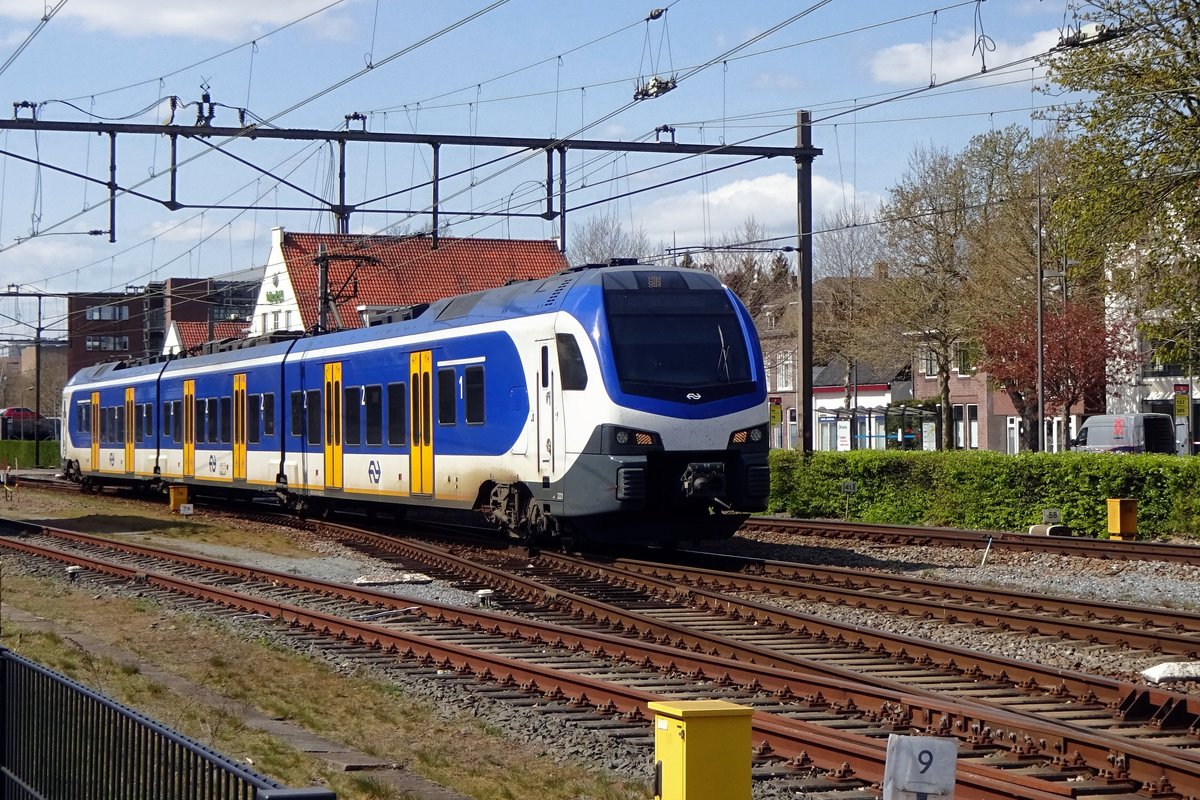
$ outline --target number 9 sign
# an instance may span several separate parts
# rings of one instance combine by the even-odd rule
[[[921,736],[907,736],[892,734],[888,739],[883,786],[883,800],[952,800],[954,792],[956,763],[958,744],[956,739]]]

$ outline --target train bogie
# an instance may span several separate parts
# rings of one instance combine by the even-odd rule
[[[62,449],[68,474],[89,484],[186,482],[216,492],[272,493],[296,509],[424,506],[479,510],[517,536],[661,542],[729,535],[742,513],[764,509],[768,488],[765,390],[758,342],[745,310],[727,289],[703,272],[640,266],[584,270],[441,301],[406,322],[138,365],[104,365],[75,375],[63,393],[69,420]]]

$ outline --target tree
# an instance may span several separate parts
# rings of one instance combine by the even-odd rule
[[[933,362],[938,381],[941,410],[941,445],[944,450],[953,448],[953,421],[950,400],[950,375],[957,344],[973,335],[966,253],[968,228],[973,199],[969,174],[962,161],[945,150],[917,144],[910,155],[908,169],[881,208],[892,277],[881,288],[877,311],[892,327],[922,348]]]
[[[850,408],[855,364],[864,362],[881,365],[901,359],[904,348],[902,338],[885,329],[886,322],[876,309],[879,285],[886,277],[878,228],[873,225],[871,216],[862,206],[851,206],[824,217],[820,226],[823,231],[814,266],[813,331],[814,353],[816,360],[827,363],[838,359],[845,364],[844,383],[845,388],[844,407]]]
[[[595,263],[606,263],[615,258],[643,258],[651,255],[651,247],[644,229],[640,227],[634,231],[626,231],[615,211],[590,217],[585,224],[574,226],[567,250],[569,261],[574,264]]]
[[[1200,165],[1200,5],[1176,0],[1089,0],[1080,22],[1104,25],[1098,34],[1068,36],[1047,60],[1050,92],[1087,93],[1087,100],[1060,103],[1045,113],[1068,131],[1078,134],[1071,143],[1069,180],[1055,210],[1076,219],[1070,247],[1075,258],[1085,258],[1099,269],[1137,244],[1136,270],[1116,270],[1114,288],[1134,296],[1142,314],[1151,316],[1141,326],[1150,338],[1158,341],[1164,360],[1194,362],[1190,352],[1200,330],[1200,311],[1195,292],[1200,283],[1200,195],[1197,191],[1197,175]]]
[[[1117,380],[1138,357],[1130,347],[1125,323],[1105,320],[1103,309],[1096,302],[1086,301],[1057,302],[1043,311],[1043,381],[1044,409],[1048,415],[1061,414],[1065,418],[1073,406],[1088,399],[1102,396],[1107,385]],[[1018,308],[997,316],[983,328],[980,339],[986,351],[977,366],[987,372],[991,381],[1005,391],[1023,422],[1023,449],[1038,450],[1037,343],[1037,304],[1028,302]]]

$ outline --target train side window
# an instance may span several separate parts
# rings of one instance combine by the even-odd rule
[[[556,334],[560,383],[563,390],[585,390],[587,385],[587,376],[586,367],[576,338],[570,334]]]
[[[75,416],[76,432],[82,433],[85,431],[84,424],[84,405],[80,403],[76,405],[76,412]]]
[[[220,432],[220,441],[224,443],[229,443],[231,439],[232,407],[232,399],[227,396],[219,398],[220,416],[219,426]]]
[[[248,444],[256,444],[260,442],[260,438],[262,414],[262,395],[258,394],[253,394],[247,396],[246,423],[246,436]]]
[[[90,403],[83,405],[83,432],[91,434],[92,430],[92,408]]]
[[[362,387],[343,387],[343,440],[346,445],[361,445],[362,399]]]
[[[182,402],[181,400],[172,401],[172,411],[171,416],[173,436],[174,441],[179,442],[183,442],[183,425]]]
[[[438,383],[437,387],[438,395],[438,423],[446,425],[453,425],[456,421],[456,412],[455,371],[451,369],[442,369],[438,371]]]
[[[116,430],[115,443],[124,443],[126,440],[126,430],[124,408],[120,406],[112,408],[116,419]]]
[[[406,441],[406,385],[402,383],[389,383],[387,390],[388,444],[393,445],[403,445]]]
[[[485,415],[484,368],[480,366],[468,366],[465,370],[464,389],[465,411],[465,420],[467,424],[483,424]]]
[[[142,443],[144,438],[144,430],[145,408],[145,404],[136,404],[133,409],[133,431],[135,443]]]
[[[172,420],[171,413],[172,405],[170,401],[163,401],[161,412],[161,423],[162,437],[167,438],[172,436]]]
[[[143,417],[145,436],[147,440],[153,439],[154,433],[154,403],[146,403],[144,406],[144,417]]]
[[[206,423],[207,405],[207,401],[201,398],[194,399],[194,440],[197,444],[206,442],[206,433],[207,427]]]
[[[378,385],[365,386],[364,404],[365,410],[365,436],[367,445],[382,445],[383,412],[382,401],[382,386]]]
[[[549,387],[549,353],[548,346],[543,346],[541,349],[541,385],[543,389]]]
[[[306,393],[307,429],[307,443],[317,445],[322,444],[322,399],[320,390],[310,390]]]
[[[109,441],[108,423],[109,421],[108,409],[106,408],[100,410],[100,441]]]
[[[293,391],[290,396],[291,416],[290,430],[291,436],[299,436],[303,435],[304,429],[304,396],[302,391]]]
[[[222,432],[221,417],[219,413],[219,406],[216,398],[209,398],[208,403],[207,430],[208,443],[216,443],[221,441],[220,436]],[[228,434],[226,430],[225,435],[225,441],[228,441]]]
[[[263,436],[269,438],[275,436],[275,414],[274,393],[266,393],[262,395],[262,420]]]

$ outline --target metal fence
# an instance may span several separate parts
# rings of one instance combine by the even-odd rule
[[[337,800],[333,792],[320,788],[288,789],[118,703],[6,649],[0,648],[0,796],[5,800],[317,800]]]

